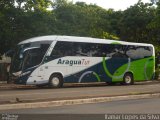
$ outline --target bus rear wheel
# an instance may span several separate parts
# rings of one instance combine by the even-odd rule
[[[57,74],[53,74],[53,76],[52,74],[49,80],[49,86],[52,88],[61,88],[63,85],[63,77],[62,76]]]
[[[126,85],[133,85],[134,83],[133,75],[130,73],[126,73],[123,78],[123,84]]]

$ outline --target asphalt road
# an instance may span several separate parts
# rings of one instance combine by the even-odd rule
[[[86,120],[88,119],[93,120],[102,119],[100,120],[105,120],[105,115],[107,115],[109,117],[110,114],[121,114],[125,115],[128,114],[132,114],[130,115],[131,116],[127,115],[126,118],[130,117],[130,119],[139,117],[141,117],[135,114],[148,114],[144,117],[152,117],[156,120],[158,120],[160,119],[160,115],[158,116],[152,116],[151,114],[160,114],[160,102],[160,98],[152,98],[150,99],[143,99],[135,100],[119,101],[115,101],[102,103],[86,104],[78,105],[64,106],[58,107],[44,108],[28,109],[12,110],[0,111],[1,114],[7,113],[16,115],[19,114],[24,114],[22,115],[26,120],[30,120],[30,118],[33,118],[39,120],[46,119],[50,119],[48,120],[55,118],[53,119],[59,120],[63,119],[70,120],[76,120],[74,119],[81,120]],[[156,117],[158,118],[156,119],[155,117]]]
[[[78,85],[78,87],[71,86],[67,86],[64,88],[59,89],[55,89],[43,88],[44,89],[36,88],[20,88],[4,89],[0,89],[0,101],[1,105],[2,103],[7,101],[10,102],[16,102],[17,100],[20,102],[27,102],[42,101],[47,100],[45,101],[52,100],[70,99],[79,98],[100,97],[105,96],[127,95],[128,94],[147,93],[151,93],[160,92],[160,82],[155,82],[157,83],[145,83],[128,86],[122,86],[118,85],[114,86],[108,86],[104,84],[97,85],[97,84],[90,85],[84,86],[86,85]]]

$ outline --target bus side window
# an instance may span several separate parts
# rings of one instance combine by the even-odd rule
[[[53,50],[52,49],[51,57],[54,56],[60,56],[58,57],[67,56],[73,56],[74,54],[74,46],[73,42],[68,42],[58,41],[55,46]]]
[[[126,52],[127,55],[132,59],[137,59],[146,58],[152,56],[153,51],[151,47],[139,46],[129,46]]]
[[[73,52],[74,54],[72,55],[77,56],[87,56],[87,52],[86,51],[88,50],[85,49],[86,45],[85,43],[78,42],[74,42],[73,45]]]
[[[96,52],[95,45],[94,43],[83,43],[75,42],[73,46],[75,46],[73,48],[75,49],[72,51],[76,51],[75,54],[75,56],[85,56],[90,57],[94,56],[95,50]]]
[[[127,46],[123,45],[107,44],[97,44],[98,47],[97,48],[98,57],[122,57],[120,58],[124,57],[122,58],[128,58],[127,54],[126,56],[126,51],[125,51],[127,48]]]

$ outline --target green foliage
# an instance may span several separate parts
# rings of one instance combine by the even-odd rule
[[[160,42],[160,3],[154,0],[153,3],[157,3],[157,7],[150,3],[145,4],[140,1],[138,3],[124,11],[115,11],[111,9],[106,10],[94,4],[89,5],[84,2],[78,2],[74,4],[68,0],[52,0],[54,1],[48,0],[0,0],[0,53],[3,53],[8,50],[12,48],[19,42],[25,39],[37,36],[48,35],[52,34],[53,35],[63,35],[84,36],[100,38],[120,40],[135,42],[150,43],[155,45],[156,51],[160,50],[159,44]]]
[[[102,38],[107,39],[119,40],[119,37],[116,36],[108,33],[107,32],[103,32],[103,34]]]
[[[129,41],[149,43],[152,43],[150,36],[149,37],[150,32],[146,27],[152,20],[154,16],[155,10],[151,5],[147,3],[145,4],[141,2],[138,3],[124,11],[123,16],[120,22],[120,36],[122,40]]]

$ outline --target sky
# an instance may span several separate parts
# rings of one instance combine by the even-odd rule
[[[115,10],[124,10],[128,8],[132,5],[136,4],[138,1],[139,0],[70,0],[74,2],[74,3],[78,1],[86,2],[87,4],[91,4],[89,3],[95,4],[102,7],[103,8],[107,9],[111,8]],[[147,3],[145,2],[150,2],[150,0],[142,0],[142,2]]]

